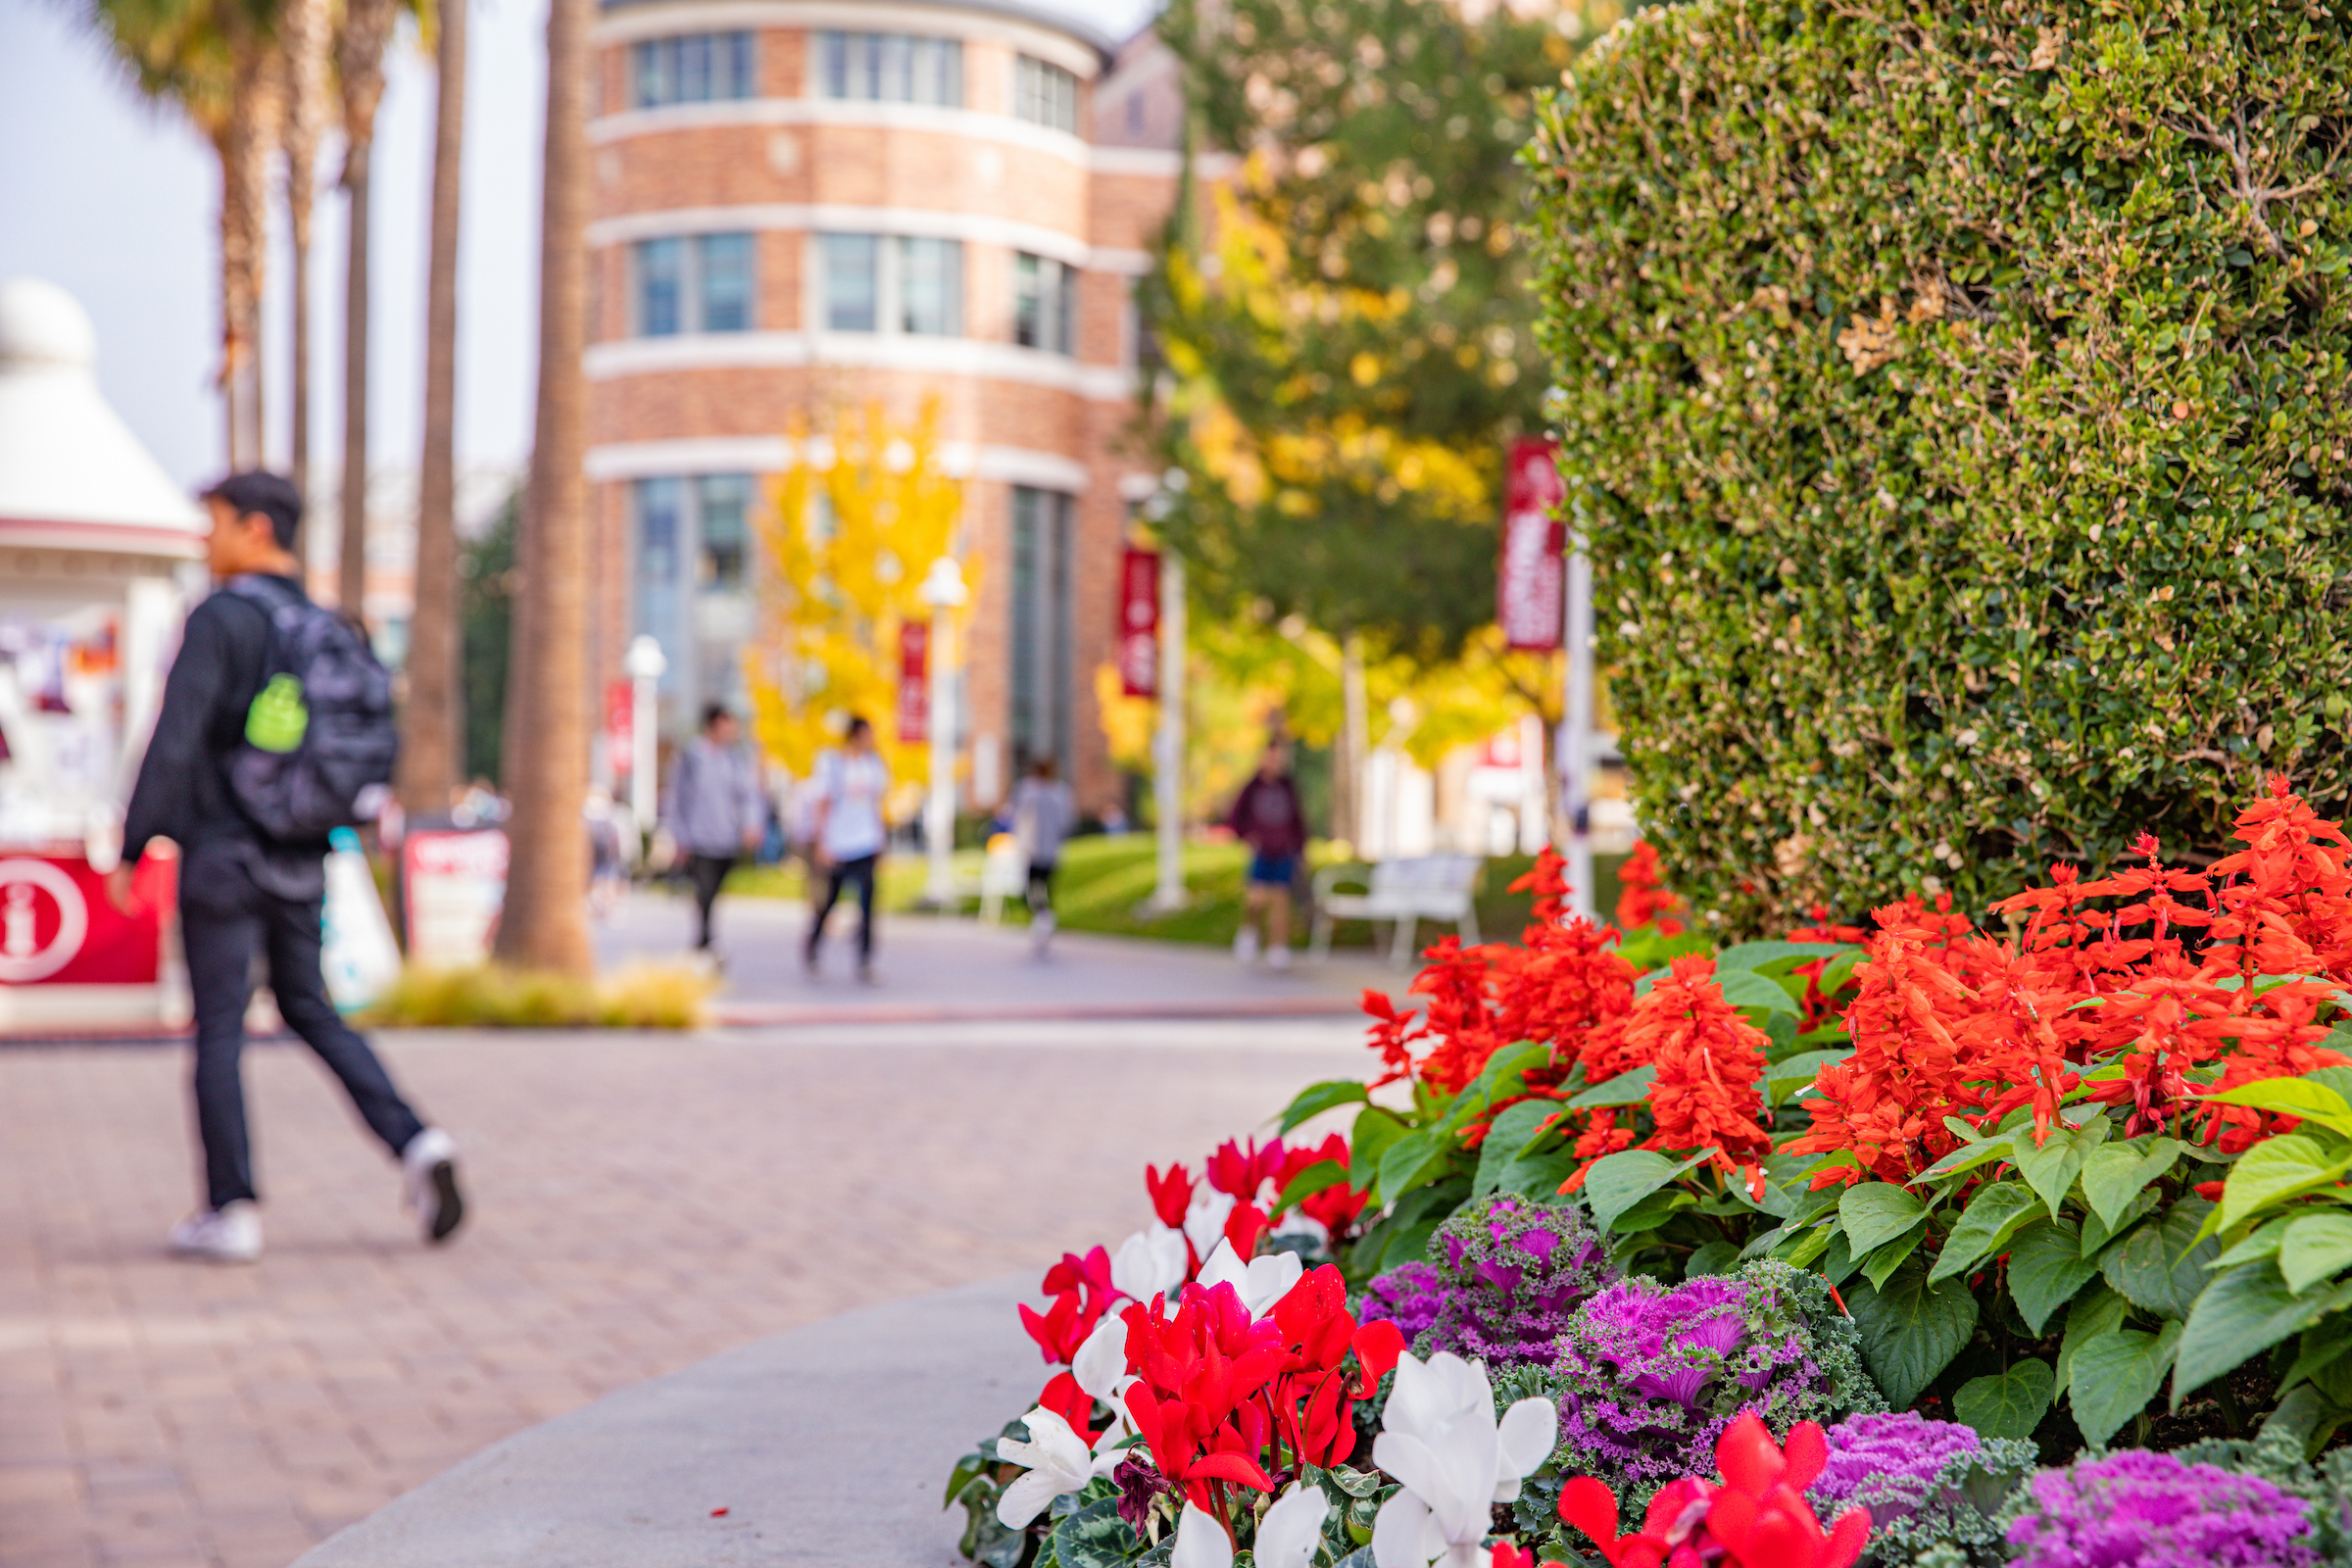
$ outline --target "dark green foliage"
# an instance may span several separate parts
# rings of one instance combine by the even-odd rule
[[[1205,276],[1196,247],[1216,248],[1180,221],[1141,299],[1175,374],[1177,415],[1156,426],[1161,460],[1193,480],[1159,528],[1193,564],[1195,589],[1227,606],[1262,603],[1331,632],[1362,631],[1378,645],[1442,656],[1493,616],[1503,445],[1537,423],[1544,364],[1534,340],[1525,179],[1514,161],[1532,126],[1534,89],[1556,80],[1573,45],[1557,20],[1528,21],[1499,6],[1473,24],[1446,0],[1234,0],[1216,5],[1175,0],[1157,25],[1182,60],[1202,149],[1261,153],[1232,179],[1244,220],[1265,225],[1288,249],[1267,277]],[[1219,404],[1271,462],[1269,483],[1236,489],[1189,416]],[[1441,462],[1411,453],[1434,442]]]
[[[2284,768],[2325,808],[2346,798],[2345,690],[2352,668],[2347,267],[2352,239],[2352,27],[2317,6],[2172,1],[1704,0],[1644,12],[1590,53],[1544,114],[1529,160],[1540,189],[1544,343],[1557,364],[1565,467],[1593,541],[1601,639],[1645,824],[1675,881],[1724,932],[1775,928],[1821,901],[1849,916],[1922,886],[1979,910],[2061,858],[2103,863],[2145,827],[2178,853],[2212,854],[2266,771]]]
[[[463,764],[466,776],[499,780],[521,497],[519,489],[501,509],[490,528],[477,538],[462,542],[458,564],[463,730]]]

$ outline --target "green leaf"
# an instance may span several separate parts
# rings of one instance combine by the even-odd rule
[[[2226,1231],[2266,1206],[2334,1181],[2352,1168],[2352,1145],[2328,1144],[2299,1131],[2271,1138],[2253,1147],[2233,1164],[2225,1186],[2218,1227]],[[2268,1080],[2247,1089],[2291,1081]]]
[[[1953,1412],[1961,1422],[1975,1429],[1982,1438],[2025,1439],[2032,1434],[2052,1402],[2056,1380],[2049,1364],[2037,1358],[2027,1358],[2010,1367],[2005,1373],[1976,1378],[1962,1385],[1953,1397]]]
[[[1800,1053],[1768,1067],[1764,1080],[1764,1095],[1768,1104],[1778,1105],[1814,1082],[1821,1068],[1832,1063],[1848,1059],[1852,1054],[1850,1049],[1828,1049]]]
[[[2072,1357],[2080,1346],[2122,1327],[2130,1311],[2129,1303],[2120,1296],[2101,1283],[2077,1297],[2069,1308],[2056,1370],[2060,1384],[2064,1386],[2070,1383]]]
[[[2179,1322],[2167,1322],[2158,1334],[2120,1329],[2100,1336],[2076,1348],[2068,1396],[2076,1423],[2091,1444],[2103,1444],[2144,1408],[2161,1388],[2166,1371],[2172,1366],[2183,1328]]]
[[[1495,1192],[1549,1199],[1557,1196],[1562,1185],[1582,1163],[1582,1159],[1571,1150],[1546,1154],[1521,1157],[1508,1166]]]
[[[1507,1172],[1536,1138],[1543,1122],[1561,1113],[1559,1103],[1546,1100],[1533,1099],[1513,1102],[1495,1115],[1482,1144],[1473,1188],[1473,1198],[1482,1198],[1501,1188]]]
[[[2079,1234],[2074,1220],[2062,1218],[2022,1231],[2011,1244],[2007,1276],[2010,1291],[2029,1328],[2038,1336],[2051,1315],[2099,1273],[2095,1262],[2082,1255]]]
[[[1330,1187],[1347,1185],[1348,1177],[1348,1168],[1334,1160],[1323,1160],[1310,1165],[1298,1173],[1282,1191],[1275,1202],[1276,1212],[1289,1207],[1302,1199]]]
[[[1859,1257],[1907,1231],[1927,1214],[1926,1205],[1908,1191],[1890,1182],[1866,1182],[1849,1187],[1838,1202],[1838,1215],[1854,1256]]]
[[[2209,1102],[2285,1112],[2346,1134],[2352,1134],[2352,1102],[2328,1084],[2304,1078],[2283,1077],[2260,1080],[2206,1097]]]
[[[1278,1128],[1279,1133],[1287,1134],[1303,1122],[1322,1112],[1343,1104],[1368,1102],[1370,1090],[1364,1083],[1351,1080],[1331,1080],[1310,1085],[1297,1096],[1283,1113]]]
[[[2101,1255],[2102,1272],[2107,1282],[2135,1305],[2168,1318],[2185,1318],[2207,1284],[2206,1263],[2219,1254],[2218,1242],[2197,1237],[2211,1206],[2200,1200],[2186,1199],[2139,1225]]]
[[[1350,1133],[1350,1169],[1352,1180],[1367,1192],[1377,1186],[1382,1161],[1388,1149],[1407,1134],[1408,1128],[1395,1113],[1382,1106],[1368,1106],[1356,1119]]]
[[[2095,1212],[2084,1216],[2082,1222],[2082,1250],[2085,1256],[2097,1257],[2106,1246],[2160,1205],[2161,1192],[2152,1186],[2143,1190],[2127,1203],[2117,1224],[2111,1230]]]
[[[2301,1296],[2315,1283],[2330,1277],[2352,1263],[2352,1215],[2336,1209],[2295,1216],[2285,1228],[2278,1248],[2278,1266],[2289,1291]]]
[[[1740,969],[1727,972],[1719,970],[1716,977],[1726,1001],[1736,1007],[1761,1007],[1771,1011],[1796,1015],[1800,1010],[1797,1003],[1781,984],[1749,970]]]
[[[2352,1286],[2300,1298],[2288,1288],[2275,1260],[2264,1260],[2223,1273],[2204,1291],[2186,1319],[2173,1380],[2173,1408],[2178,1409],[2184,1396],[2352,1299]]]
[[[1977,1192],[1948,1235],[1930,1280],[1942,1280],[1966,1273],[1986,1257],[1998,1251],[2011,1236],[2043,1210],[2041,1202],[2022,1182],[2003,1181],[1986,1184]]]
[[[1859,1271],[1872,1286],[1883,1288],[1887,1278],[1916,1251],[1928,1231],[1924,1219],[1902,1236],[1880,1247],[1863,1261]]]
[[[1572,1108],[1610,1106],[1641,1102],[1646,1100],[1656,1071],[1654,1064],[1644,1064],[1585,1091],[1565,1103]]]
[[[2217,1271],[2278,1255],[2286,1229],[2292,1216],[2282,1215],[2260,1224],[2247,1236],[2208,1264],[2209,1271]]]
[[[1393,1202],[1405,1194],[1438,1178],[1457,1149],[1453,1137],[1444,1128],[1433,1127],[1416,1130],[1396,1141],[1383,1154],[1374,1199],[1379,1202]]]
[[[1714,956],[1718,976],[1728,971],[1754,970],[1785,962],[1796,966],[1821,958],[1834,958],[1841,954],[1859,951],[1848,944],[1831,943],[1800,943],[1779,940],[1741,942],[1726,949]]]
[[[2014,1155],[2013,1140],[2005,1135],[1992,1138],[1964,1142],[1962,1146],[1950,1152],[1921,1175],[1920,1180],[1932,1180],[1970,1170],[1996,1159],[2010,1159]]]
[[[1115,1495],[1095,1500],[1062,1517],[1053,1528],[1053,1545],[1060,1568],[1125,1568],[1133,1553],[1136,1534],[1118,1515],[1119,1498]]]
[[[2152,1181],[2167,1173],[2188,1147],[2169,1137],[2136,1139],[2096,1149],[2087,1156],[2081,1178],[2085,1200],[2111,1236],[2120,1230],[2125,1210],[2134,1197]]]
[[[1519,1042],[1496,1051],[1488,1060],[1477,1077],[1457,1096],[1443,1124],[1447,1130],[1457,1130],[1480,1118],[1494,1102],[1522,1092],[1524,1072],[1549,1063],[1550,1048],[1528,1042]]]
[[[1978,1303],[1966,1289],[1955,1282],[1930,1287],[1925,1271],[1915,1262],[1904,1265],[1883,1288],[1857,1284],[1849,1294],[1849,1305],[1861,1335],[1865,1363],[1893,1408],[1900,1409],[1912,1404],[1968,1342],[1977,1321]]]
[[[1615,1220],[1649,1195],[1707,1159],[1704,1152],[1679,1163],[1653,1151],[1628,1149],[1596,1161],[1588,1176],[1582,1192],[1600,1231],[1613,1230]]]
[[[2105,1140],[2110,1123],[2101,1116],[2081,1129],[2054,1127],[2036,1148],[2028,1136],[2017,1139],[2015,1162],[2021,1176],[2053,1214],[2058,1213],[2090,1152]]]
[[[1740,1249],[1732,1242],[1717,1240],[1696,1248],[1685,1261],[1685,1278],[1734,1273],[1739,1268]]]

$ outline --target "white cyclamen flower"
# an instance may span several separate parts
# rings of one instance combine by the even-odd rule
[[[1105,1315],[1074,1356],[1070,1372],[1083,1393],[1108,1405],[1114,1414],[1110,1425],[1094,1444],[1093,1473],[1108,1477],[1125,1455],[1121,1445],[1137,1434],[1123,1399],[1127,1389],[1140,1380],[1127,1374],[1127,1327],[1123,1319]]]
[[[1223,1237],[1226,1223],[1237,1203],[1237,1199],[1204,1184],[1195,1192],[1184,1220],[1183,1232],[1191,1242],[1197,1254],[1205,1258]]]
[[[1175,1292],[1185,1281],[1189,1258],[1185,1233],[1154,1221],[1149,1229],[1132,1234],[1120,1247],[1111,1259],[1112,1288],[1121,1295],[1148,1304],[1153,1298]]]
[[[1482,1568],[1487,1558],[1480,1544],[1490,1526],[1492,1504],[1516,1498],[1522,1479],[1542,1463],[1558,1441],[1557,1413],[1551,1400],[1534,1397],[1514,1403],[1497,1424],[1491,1386],[1483,1366],[1441,1351],[1425,1363],[1408,1353],[1400,1357],[1372,1458],[1403,1488],[1381,1506],[1372,1543],[1376,1568]]]
[[[1262,1317],[1297,1285],[1303,1274],[1303,1264],[1298,1254],[1287,1250],[1258,1256],[1244,1264],[1228,1241],[1221,1239],[1204,1262],[1197,1282],[1205,1289],[1220,1284],[1231,1284],[1252,1318]]]
[[[1298,1482],[1282,1494],[1258,1523],[1252,1558],[1262,1568],[1308,1568],[1321,1538],[1321,1526],[1331,1507],[1321,1490]],[[1232,1568],[1234,1553],[1223,1525],[1212,1515],[1187,1501],[1181,1515],[1170,1557],[1170,1568]]]
[[[1031,1442],[999,1440],[996,1450],[1001,1461],[1025,1467],[1028,1472],[1009,1483],[1001,1496],[998,1511],[999,1522],[1009,1530],[1022,1530],[1058,1495],[1081,1491],[1094,1476],[1095,1454],[1062,1416],[1040,1406],[1024,1418]]]

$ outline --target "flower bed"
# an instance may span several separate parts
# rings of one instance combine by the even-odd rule
[[[1557,861],[1538,864],[1536,917],[1518,945],[1431,948],[1417,1015],[1367,995],[1378,1072],[1304,1090],[1277,1130],[1355,1105],[1352,1128],[1310,1145],[1226,1144],[1202,1168],[1145,1172],[1153,1219],[1117,1248],[1063,1258],[1023,1319],[1054,1373],[1031,1409],[956,1468],[948,1497],[970,1510],[964,1551],[992,1568],[1335,1564],[1370,1568],[1606,1561],[1618,1568],[1968,1568],[2009,1561],[2058,1568],[2352,1563],[2352,1449],[2328,1452],[2352,1403],[2352,843],[2278,781],[2236,821],[2236,851],[2202,869],[2168,864],[2144,836],[2132,865],[2092,879],[2064,864],[1976,924],[1940,897],[1706,954],[1652,878],[1630,876],[1624,933],[1563,918]]]

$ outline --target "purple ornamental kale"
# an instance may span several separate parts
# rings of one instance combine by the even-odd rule
[[[1866,1486],[1873,1494],[1869,1502],[1875,1525],[1889,1524],[1894,1507],[1907,1514],[1927,1504],[1933,1494],[1947,1484],[1946,1466],[1958,1459],[1976,1459],[1984,1450],[1977,1431],[1961,1423],[1931,1420],[1915,1412],[1858,1414],[1827,1429],[1828,1457],[1821,1475],[1807,1491],[1817,1514],[1828,1519]]]
[[[1492,1369],[1549,1361],[1557,1338],[1578,1306],[1613,1279],[1601,1240],[1582,1210],[1570,1205],[1551,1206],[1512,1195],[1500,1195],[1464,1206],[1440,1227],[1431,1244],[1440,1310],[1415,1336],[1415,1352],[1424,1356],[1443,1350],[1485,1362]]]
[[[2308,1544],[2312,1529],[2303,1504],[2266,1481],[2207,1464],[2187,1464],[2173,1454],[2132,1449],[2038,1474],[2031,1484],[2031,1506],[2010,1526],[2007,1539],[2019,1568],[2316,1568],[2320,1557]]]
[[[1428,1330],[1438,1317],[1442,1306],[1442,1282],[1436,1269],[1423,1262],[1408,1262],[1369,1282],[1358,1315],[1361,1321],[1393,1321],[1409,1342]]]

